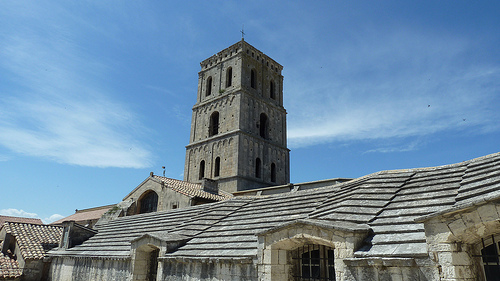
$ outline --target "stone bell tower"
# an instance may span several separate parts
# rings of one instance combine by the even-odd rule
[[[186,157],[184,175],[184,181],[199,183],[205,178],[216,180],[220,189],[231,192],[255,188],[289,183],[289,151],[287,147],[286,126],[286,111],[283,106],[283,77],[281,73],[283,67],[275,61],[246,42],[242,40],[201,62],[201,70],[199,74],[197,101],[193,108],[190,139],[190,143],[186,147]]]

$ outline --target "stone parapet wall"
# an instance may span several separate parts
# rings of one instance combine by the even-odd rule
[[[63,257],[56,257],[52,259],[51,268],[49,274],[49,280],[72,281],[107,280],[131,280],[132,276],[130,263],[130,259],[107,259]]]

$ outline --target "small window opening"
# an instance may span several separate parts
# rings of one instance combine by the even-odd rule
[[[260,178],[261,176],[261,162],[260,158],[256,158],[255,169],[255,176],[256,178]]]
[[[210,119],[209,132],[209,136],[213,136],[218,134],[219,132],[219,113],[216,111],[212,113]]]
[[[220,157],[218,157],[215,159],[214,170],[214,177],[219,177],[220,173]]]
[[[202,180],[205,176],[205,162],[203,159],[200,163],[199,172],[199,180]]]
[[[230,87],[232,84],[232,67],[230,67],[227,69],[226,76],[226,87]]]
[[[210,96],[212,92],[212,78],[211,76],[207,78],[206,87],[206,96]]]
[[[251,81],[250,85],[251,83],[251,88],[256,89],[256,73],[254,69],[252,69],[251,72],[251,80],[250,83]]]
[[[268,119],[266,114],[265,113],[261,113],[260,117],[259,128],[259,134],[262,138],[267,139],[268,135]]]
[[[295,261],[296,271],[295,269],[294,280],[335,280],[334,257],[334,252],[332,248],[322,245],[305,245],[295,250],[293,254],[293,258]]]
[[[271,182],[275,183],[276,181],[276,167],[275,163],[272,163],[271,166]]]
[[[275,86],[274,81],[271,80],[270,83],[270,98],[272,99],[276,99],[275,92]]]

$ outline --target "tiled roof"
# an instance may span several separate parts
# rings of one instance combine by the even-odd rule
[[[1,251],[0,253],[0,279],[12,279],[20,277],[22,275],[22,271],[19,267],[19,266],[18,262],[14,259],[9,257],[10,256],[4,255]],[[4,242],[0,242],[0,250],[2,247]]]
[[[30,218],[20,217],[4,216],[0,215],[0,229],[2,225],[3,227],[4,222],[15,222],[22,223],[41,224],[39,225],[43,224],[42,220],[38,218]]]
[[[153,179],[155,179],[165,183],[169,187],[173,190],[180,193],[190,197],[202,198],[211,200],[218,201],[226,200],[232,197],[232,195],[221,190],[219,190],[218,194],[214,194],[203,190],[202,185],[188,182],[169,178],[155,175],[152,175]]]
[[[158,235],[172,234],[192,237],[187,243],[176,251],[167,255],[173,257],[198,258],[254,258],[258,250],[258,234],[298,221],[309,220],[345,229],[351,227],[353,232],[361,226],[373,229],[373,235],[367,238],[363,247],[355,252],[356,257],[414,257],[427,255],[427,247],[423,223],[415,219],[460,206],[481,202],[488,198],[492,200],[500,198],[500,152],[457,164],[427,168],[377,172],[348,182],[322,188],[265,196],[243,197],[235,197],[229,200],[186,208],[119,218],[102,226],[97,234],[81,245],[62,252],[54,252],[55,255],[126,257],[130,256],[131,241],[145,234]]]
[[[51,223],[51,225],[55,225],[60,224],[65,221],[69,221],[82,222],[83,225],[85,221],[92,220],[96,220],[100,219],[102,215],[115,205],[109,205],[105,206],[93,208],[81,210],[77,210],[74,214]]]
[[[4,230],[14,236],[20,248],[21,253],[24,260],[31,259],[40,259],[44,257],[49,250],[57,246],[60,241],[62,231],[62,227],[57,226],[16,223],[6,222],[4,225]]]

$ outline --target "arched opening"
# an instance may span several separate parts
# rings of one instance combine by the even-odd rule
[[[250,79],[251,81],[250,82],[251,88],[256,89],[256,72],[253,68],[251,71],[251,79]]]
[[[260,178],[261,176],[261,162],[260,158],[256,158],[255,167],[255,176],[256,178]]]
[[[261,113],[260,115],[259,130],[259,135],[263,138],[267,139],[268,135],[268,119],[266,114],[265,113]]]
[[[139,200],[139,213],[146,213],[153,212],[157,211],[158,197],[157,193],[151,190],[149,190],[143,194]]]
[[[275,163],[272,163],[271,166],[271,182],[274,182],[272,183],[276,182],[276,167]]]
[[[226,87],[230,87],[232,84],[232,67],[229,67],[226,72]]]
[[[209,132],[209,136],[213,136],[218,134],[219,130],[219,113],[216,111],[212,113],[210,119]]]
[[[202,180],[205,176],[205,162],[203,159],[200,163],[199,170],[199,180]]]
[[[215,159],[214,168],[214,177],[219,177],[220,175],[220,157],[218,157]]]
[[[134,280],[138,280],[153,281],[157,280],[158,263],[158,259],[160,250],[156,247],[152,245],[146,244],[148,245],[143,245],[137,248],[136,252],[133,276],[134,274]]]
[[[212,78],[211,76],[207,78],[206,83],[206,96],[210,96],[212,92]]]
[[[275,85],[273,80],[271,80],[270,83],[270,98],[272,99],[276,99],[275,90]]]

